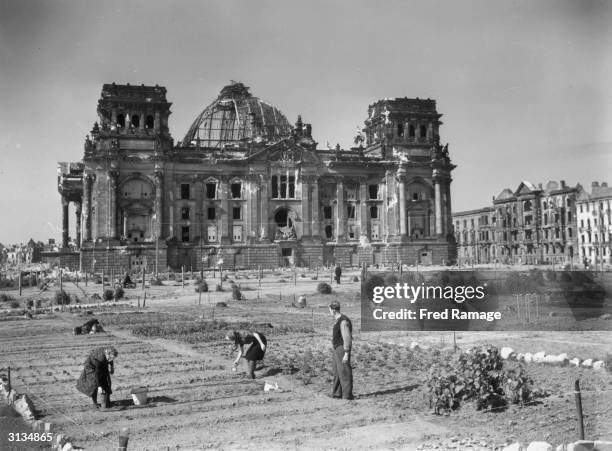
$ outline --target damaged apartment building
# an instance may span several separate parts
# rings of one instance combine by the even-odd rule
[[[97,107],[98,119],[85,141],[83,159],[75,163],[59,163],[58,185],[63,207],[63,248],[69,246],[69,204],[74,204],[77,251],[73,253],[72,266],[80,265],[83,271],[185,268],[197,270],[220,266],[242,268],[339,264],[350,266],[403,262],[409,264],[440,264],[455,261],[456,255],[451,213],[451,173],[454,167],[439,137],[440,117],[434,100],[400,98],[380,100],[370,105],[363,130],[355,138],[356,148],[318,148],[309,125],[298,118],[293,126],[277,108],[256,97],[240,82],[224,87],[217,98],[197,116],[181,141],[175,144],[169,130],[170,105],[164,87],[104,84]]]

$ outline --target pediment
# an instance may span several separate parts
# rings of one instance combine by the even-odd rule
[[[315,152],[296,143],[289,139],[281,141],[252,154],[249,158],[250,161],[264,161],[274,163],[306,164],[311,165],[324,164]]]
[[[522,181],[518,187],[515,191],[516,195],[520,195],[529,194],[537,190],[537,188],[531,183],[527,181]]]

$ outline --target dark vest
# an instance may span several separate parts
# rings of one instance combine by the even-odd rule
[[[332,344],[334,349],[339,346],[343,346],[344,342],[342,336],[341,329],[340,325],[342,321],[347,321],[349,330],[352,335],[352,324],[348,317],[342,314],[334,324],[332,334]]]

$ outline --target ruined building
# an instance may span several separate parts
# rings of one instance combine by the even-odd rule
[[[567,264],[578,262],[578,244],[576,202],[583,189],[581,185],[569,186],[563,181],[550,181],[543,187],[541,183],[537,186],[523,180],[515,190],[505,189],[497,196],[493,198],[493,205],[482,209],[453,213],[453,218],[458,249],[458,259],[460,263],[491,263],[495,262],[513,264]]]
[[[344,266],[396,262],[440,263],[454,261],[456,253],[451,218],[451,164],[447,147],[439,143],[440,116],[434,100],[400,98],[380,100],[369,106],[365,126],[350,150],[318,148],[310,124],[303,123],[299,116],[293,127],[279,109],[256,97],[240,82],[224,87],[217,98],[197,116],[182,140],[175,145],[169,129],[170,105],[164,87],[120,85],[104,84],[97,108],[99,119],[86,139],[81,163],[59,163],[58,183],[63,205],[63,247],[68,245],[69,203],[75,203],[79,263],[84,270],[125,269],[206,268],[221,264],[226,267],[270,267],[286,265],[310,266],[339,263]]]

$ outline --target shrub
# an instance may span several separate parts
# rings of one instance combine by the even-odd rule
[[[9,306],[14,309],[16,309],[20,307],[20,302],[17,300],[14,299],[9,302]]]
[[[352,281],[355,282],[359,282],[359,277],[357,276],[353,276]]]
[[[332,293],[332,289],[330,285],[324,282],[320,282],[317,286],[317,292],[321,294],[330,294]]]
[[[98,293],[94,293],[91,297],[92,300],[100,300],[101,298],[99,294]]]
[[[222,286],[221,284],[217,284],[215,288],[215,291],[220,292],[224,291]]]
[[[8,302],[13,300],[13,297],[4,293],[1,293],[0,296],[0,302]]]
[[[443,412],[447,414],[459,407],[461,401],[475,400],[478,410],[502,407],[509,402],[523,404],[537,395],[532,390],[532,382],[521,365],[508,371],[503,371],[503,361],[496,347],[475,347],[453,359],[450,363],[432,365],[429,371],[427,384],[429,389],[430,399],[430,407],[433,407],[436,414]]]
[[[117,286],[115,289],[114,295],[114,299],[117,300],[122,299],[124,295],[124,290],[121,286]]]
[[[42,300],[40,299],[36,299],[34,304],[35,306],[35,308],[40,308],[42,304]]]
[[[70,300],[70,296],[63,290],[59,290],[55,294],[54,300],[56,305],[66,305],[70,304],[71,298]]]
[[[370,275],[367,279],[365,283],[365,293],[368,299],[373,299],[374,293],[374,288],[380,286],[385,286],[385,281],[380,276],[376,275]]]
[[[105,289],[103,293],[103,298],[105,301],[109,301],[113,299],[114,297],[114,291],[111,289]]]
[[[232,299],[235,300],[239,300],[243,299],[241,292],[238,286],[236,285],[232,285]]]
[[[34,308],[34,301],[32,299],[28,299],[26,302],[26,308],[31,309],[33,306]]]
[[[196,283],[195,292],[199,293],[202,292],[208,292],[209,290],[208,285],[205,281],[201,280],[197,285]]]
[[[217,302],[216,305],[218,307],[227,307],[227,303],[223,302]]]
[[[612,373],[612,353],[607,353],[603,361],[604,361],[605,367],[607,370],[607,371]]]
[[[159,286],[163,285],[162,280],[158,277],[152,277],[150,280],[150,285],[153,286]]]

